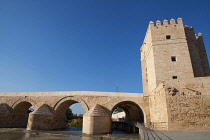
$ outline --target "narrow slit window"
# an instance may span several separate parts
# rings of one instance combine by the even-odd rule
[[[171,61],[174,62],[176,61],[176,56],[171,56]]]
[[[166,35],[166,39],[171,39],[171,36],[170,35]]]
[[[173,79],[177,79],[177,76],[172,76]]]

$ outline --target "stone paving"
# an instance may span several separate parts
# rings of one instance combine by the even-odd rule
[[[210,140],[210,130],[202,130],[186,131],[156,131],[146,128],[145,127],[144,133],[144,137],[142,137],[142,140]]]

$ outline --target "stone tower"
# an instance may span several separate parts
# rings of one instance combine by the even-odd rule
[[[205,48],[202,37],[202,34],[195,35],[193,27],[183,26],[182,18],[178,18],[177,21],[171,19],[169,23],[166,19],[162,22],[157,20],[155,24],[151,21],[149,24],[143,44],[140,50],[141,52],[142,75],[143,79],[143,88],[145,95],[149,95],[162,81],[173,79],[188,79],[198,77],[210,76],[210,70],[208,60],[206,53]]]

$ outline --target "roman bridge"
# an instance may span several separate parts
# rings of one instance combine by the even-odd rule
[[[111,133],[112,125],[111,116],[114,110],[118,107],[122,108],[126,114],[126,120],[132,122],[141,122],[147,123],[149,119],[149,105],[148,98],[139,93],[130,93],[108,92],[81,91],[80,91],[65,91],[61,92],[20,92],[4,93],[0,93],[0,127],[25,127],[29,130],[46,130],[61,129],[66,127],[66,123],[65,114],[66,110],[74,103],[80,103],[84,109],[85,113],[83,117],[83,133],[92,134]],[[32,106],[34,107],[34,111],[28,115],[27,110]]]

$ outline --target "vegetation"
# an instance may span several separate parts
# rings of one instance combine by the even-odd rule
[[[83,120],[84,119],[75,119],[69,124],[72,126],[82,128]]]
[[[78,127],[82,128],[83,118],[83,116],[81,114],[77,115],[78,114],[73,114],[71,109],[69,107],[66,112],[66,123],[70,126]]]
[[[66,117],[67,121],[70,120],[74,119],[74,114],[73,114],[71,109],[69,107],[66,112]]]
[[[115,113],[123,112],[124,110],[118,107],[114,110],[114,114]]]

